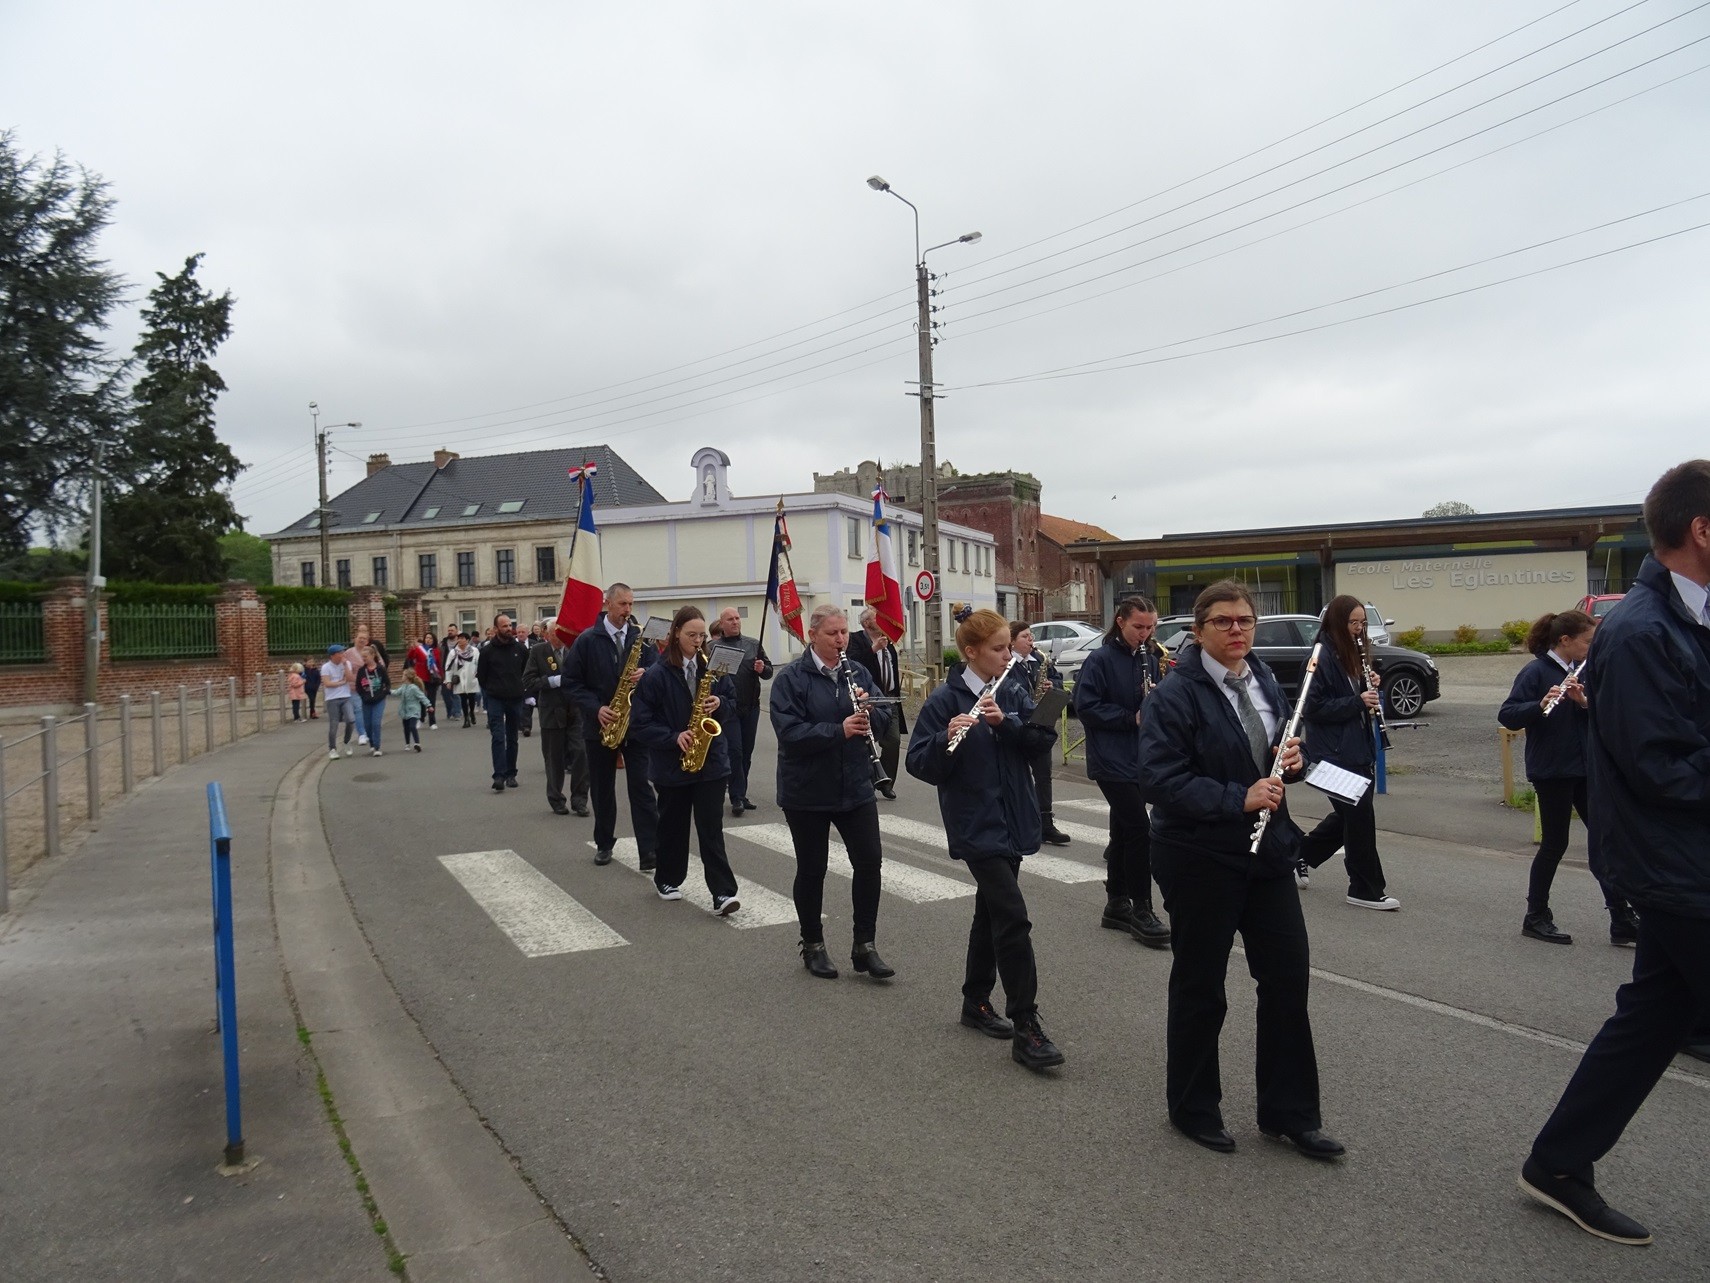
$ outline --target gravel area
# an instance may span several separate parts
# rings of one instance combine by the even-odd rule
[[[1437,658],[1443,695],[1424,709],[1420,718],[1426,725],[1416,730],[1398,729],[1390,734],[1394,752],[1390,768],[1394,775],[1418,774],[1489,783],[1501,791],[1501,744],[1496,714],[1514,679],[1531,657],[1524,654],[1447,656]],[[1522,745],[1515,744],[1517,773],[1522,769],[1519,758]]]

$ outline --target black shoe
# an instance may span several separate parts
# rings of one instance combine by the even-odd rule
[[[1233,1153],[1236,1149],[1236,1142],[1229,1132],[1221,1128],[1198,1130],[1191,1126],[1182,1124],[1172,1119],[1172,1126],[1197,1144],[1218,1153]]]
[[[974,1029],[994,1039],[1009,1039],[1014,1036],[1015,1027],[1011,1021],[999,1015],[987,999],[975,1004],[964,1000],[959,1022],[964,1026]]]
[[[1636,915],[1630,908],[1611,910],[1610,941],[1613,946],[1631,948],[1636,947],[1638,935],[1638,923]]]
[[[741,800],[731,802],[730,808],[731,814],[733,818],[739,818],[744,812],[745,808]]]
[[[1070,836],[1057,829],[1050,813],[1045,813],[1042,817],[1041,839],[1044,844],[1056,846],[1066,846],[1072,843]]]
[[[654,872],[657,866],[656,851],[638,855],[638,867],[643,872]]]
[[[518,777],[514,776],[509,776],[504,781],[504,787],[514,789],[519,787]]]
[[[750,800],[751,799],[744,798],[742,804],[745,811],[753,811],[758,809],[757,805]]]
[[[1101,918],[1101,926],[1108,929],[1125,931],[1138,937],[1137,928],[1133,915],[1133,901],[1128,897],[1108,899]]]
[[[1560,931],[1556,926],[1550,913],[1547,911],[1528,913],[1523,920],[1522,931],[1523,936],[1558,945],[1570,945],[1574,942],[1571,934]]]
[[[836,979],[839,973],[830,961],[824,942],[813,942],[801,941],[800,952],[804,966],[815,978]]]
[[[561,801],[550,803],[552,812],[558,815],[569,815],[569,808]]]
[[[1012,1040],[1012,1059],[1030,1069],[1039,1070],[1062,1065],[1065,1061],[1064,1055],[1050,1040],[1043,1030],[1037,1012],[1016,1023]]]
[[[1301,1155],[1322,1160],[1332,1160],[1345,1156],[1345,1147],[1318,1129],[1292,1133],[1264,1130],[1264,1134],[1271,1139],[1292,1145]]]
[[[571,806],[571,810],[574,815],[585,818],[589,816],[591,812],[587,803],[583,802],[572,801]]]
[[[1703,1062],[1710,1062],[1710,1039],[1693,1041],[1682,1047],[1680,1053]]]
[[[492,783],[491,787],[494,792],[499,793],[503,793],[505,788],[504,782],[496,778]]]
[[[594,865],[601,866],[609,865],[613,859],[613,854],[611,849],[597,849],[594,858]]]
[[[1156,949],[1170,949],[1172,937],[1171,929],[1155,915],[1150,901],[1136,904],[1133,915],[1136,926],[1136,937],[1143,944]]]
[[[522,737],[527,738],[531,737],[532,733],[531,729],[524,728],[521,732]]]
[[[855,943],[852,948],[851,960],[853,968],[857,973],[865,973],[876,979],[888,979],[895,976],[895,970],[885,963],[875,949],[873,942]]]
[[[1518,1183],[1521,1190],[1540,1203],[1561,1213],[1592,1235],[1614,1242],[1632,1245],[1646,1245],[1652,1243],[1652,1236],[1646,1228],[1631,1218],[1608,1206],[1591,1183],[1569,1176],[1551,1176],[1534,1157],[1529,1157],[1523,1167]]]

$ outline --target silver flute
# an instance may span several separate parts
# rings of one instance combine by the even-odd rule
[[[892,780],[883,766],[881,752],[869,720],[866,736],[870,752],[872,779],[875,788],[882,789],[891,784]],[[866,711],[866,705],[872,702],[870,698],[865,701],[858,697],[853,666],[848,662],[846,650],[839,650],[839,668],[844,678],[846,688],[854,713],[860,714]]]
[[[976,706],[987,697],[993,695],[1007,678],[1021,657],[1013,651],[1004,669],[995,677],[985,683],[976,699]],[[965,725],[952,734],[947,744],[946,753],[954,753],[971,728],[972,725]]]
[[[1291,716],[1282,734],[1270,778],[1279,779],[1285,774],[1282,765],[1283,753],[1290,739],[1295,736],[1302,717],[1308,692],[1315,674],[1323,643],[1318,641],[1314,646],[1307,662],[1300,690]],[[1261,810],[1253,832],[1249,853],[1257,856],[1263,836],[1274,813],[1270,810]]]
[[[1586,661],[1583,659],[1572,664],[1566,672],[1562,681],[1558,686],[1555,694],[1544,702],[1542,711],[1544,716],[1548,717],[1566,695],[1568,684],[1576,680]]]

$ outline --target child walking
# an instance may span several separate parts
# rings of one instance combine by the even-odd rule
[[[300,663],[292,663],[288,680],[288,689],[293,721],[303,721],[303,705],[305,698],[305,687],[304,666]]]
[[[422,751],[419,728],[420,720],[424,712],[431,715],[433,706],[416,671],[406,666],[397,694],[405,745],[418,753]]]
[[[312,657],[307,663],[300,665],[303,675],[303,686],[309,720],[318,719],[317,698],[321,684],[321,673],[320,662]]]

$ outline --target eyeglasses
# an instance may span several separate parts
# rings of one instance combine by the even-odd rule
[[[1238,630],[1245,632],[1254,630],[1258,621],[1256,616],[1250,615],[1241,616],[1210,616],[1205,621],[1205,626],[1226,633]]]

